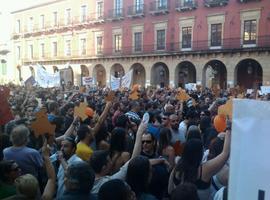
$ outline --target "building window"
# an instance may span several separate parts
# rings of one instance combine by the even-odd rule
[[[41,43],[40,46],[40,57],[43,58],[45,57],[45,48],[43,47],[45,47],[44,43]]]
[[[184,7],[188,7],[193,6],[193,0],[182,0],[183,5]]]
[[[52,45],[52,55],[53,57],[57,57],[57,42],[53,42]]]
[[[66,40],[65,43],[65,55],[67,56],[71,56],[71,41],[70,40]]]
[[[18,20],[16,22],[16,33],[20,33],[21,31],[21,22],[22,21]]]
[[[96,50],[97,54],[101,54],[102,53],[103,43],[103,37],[101,36],[97,36],[96,39]]]
[[[221,46],[222,38],[222,24],[220,23],[216,24],[211,24],[211,46]]]
[[[69,8],[70,9],[66,9],[65,16],[65,21],[66,25],[70,25],[71,23],[71,9]]]
[[[82,55],[86,55],[86,40],[87,39],[83,38],[81,39],[80,40],[80,54]]]
[[[115,15],[117,16],[121,16],[122,14],[122,0],[115,0]]]
[[[53,12],[53,26],[57,26],[58,24],[58,16],[57,12]]]
[[[21,48],[22,47],[18,46],[16,48],[16,56],[17,60],[20,60],[21,58]]]
[[[122,48],[122,35],[121,34],[117,34],[115,35],[114,36],[114,44],[115,48],[114,48],[116,53],[119,52],[121,52]]]
[[[28,27],[28,32],[32,32],[33,30],[33,17],[31,17],[29,18]]]
[[[182,48],[191,48],[192,31],[192,27],[183,27],[182,30]]]
[[[100,1],[98,2],[97,3],[97,17],[98,19],[103,17],[103,3],[104,2]]]
[[[143,9],[143,0],[136,0],[135,3],[135,12],[138,13],[142,13]]]
[[[33,45],[31,45],[33,44],[29,45],[28,50],[28,57],[29,59],[33,59]]]
[[[243,43],[246,44],[256,44],[257,30],[257,20],[248,20],[244,21],[244,34]]]
[[[142,50],[142,32],[135,32],[134,35],[134,51],[137,52],[141,52]]]
[[[86,22],[87,18],[86,20],[87,16],[86,18],[87,13],[87,9],[86,5],[82,5],[84,6],[81,6],[81,22]]]
[[[165,31],[164,29],[162,30],[157,30],[156,35],[157,40],[157,44],[156,49],[159,50],[165,50]]]
[[[167,0],[158,0],[157,3],[157,8],[160,9],[167,9]]]
[[[1,60],[2,76],[3,75],[7,75],[7,61],[5,60]]]
[[[45,27],[45,20],[44,15],[40,15],[40,29],[44,29]]]

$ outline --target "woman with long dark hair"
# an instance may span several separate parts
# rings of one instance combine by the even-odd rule
[[[187,141],[181,158],[178,162],[175,168],[172,172],[170,177],[168,190],[170,194],[173,189],[174,189],[176,185],[183,183],[188,182],[194,183],[197,187],[199,196],[201,200],[208,200],[210,194],[210,190],[211,178],[223,167],[227,160],[229,156],[230,148],[230,140],[231,136],[230,131],[227,131],[225,138],[224,147],[221,154],[210,160],[206,162],[202,163],[203,151],[203,145],[201,139],[192,139]]]
[[[159,155],[165,158],[170,163],[170,167],[172,167],[173,168],[175,164],[175,153],[174,149],[171,145],[170,143],[171,139],[171,130],[168,128],[162,128],[160,131],[160,135],[158,145],[158,155]]]
[[[124,165],[130,158],[130,153],[125,151],[126,137],[126,133],[125,129],[121,128],[114,128],[112,132],[110,146],[110,156],[112,160],[112,173],[114,173],[118,171],[122,165]]]

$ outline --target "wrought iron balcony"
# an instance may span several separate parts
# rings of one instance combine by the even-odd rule
[[[169,5],[169,0],[157,0],[155,1],[150,3],[150,13],[156,15],[162,14],[166,14],[169,13],[170,3]]]
[[[145,5],[143,4],[139,4],[137,5],[136,5],[128,7],[128,13],[127,13],[129,17],[134,17],[132,18],[139,17],[144,17],[145,13]]]
[[[104,23],[105,21],[105,17],[103,13],[91,13],[88,20],[90,24],[91,23],[97,24],[100,23]]]
[[[207,7],[218,7],[227,5],[229,0],[204,0],[204,5]]]
[[[238,0],[238,2],[243,3],[254,2],[258,2],[262,0]]]
[[[109,11],[107,19],[110,20],[115,21],[119,20],[123,20],[124,18],[124,9],[122,8],[117,8],[119,9],[115,9],[109,10]]]
[[[196,9],[198,6],[198,2],[195,0],[186,1],[182,0],[176,0],[176,4],[175,9],[180,12],[181,11],[187,11]]]

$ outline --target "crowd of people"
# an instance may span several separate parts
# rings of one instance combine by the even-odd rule
[[[60,88],[45,89],[36,87],[27,88],[20,86],[8,85],[10,92],[7,99],[13,118],[1,126],[0,143],[0,199],[66,199],[129,200],[137,199],[142,200],[168,199],[175,200],[227,200],[230,145],[230,125],[221,134],[213,127],[213,119],[217,113],[218,106],[224,104],[231,95],[229,91],[220,91],[218,97],[209,89],[188,92],[191,99],[183,101],[177,98],[178,93],[176,89],[165,88],[153,89],[139,88],[137,100],[130,100],[130,91],[123,90],[112,93],[107,88],[95,88],[83,93],[75,89],[64,91]],[[48,121],[55,126],[55,134],[44,133],[38,136],[30,126],[36,119],[36,115],[42,108],[46,108]],[[84,119],[74,115],[74,109],[82,102],[86,102],[88,106],[85,111],[88,118]],[[143,120],[144,113],[149,113],[149,119]],[[253,96],[247,95],[247,99]]]

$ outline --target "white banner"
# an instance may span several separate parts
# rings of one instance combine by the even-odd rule
[[[185,85],[185,89],[188,90],[196,91],[197,90],[196,85],[198,84],[194,83],[188,83],[186,84]]]
[[[129,89],[131,85],[132,80],[133,70],[131,70],[123,76],[121,80],[121,87],[124,88],[128,88]]]
[[[37,68],[36,81],[40,87],[45,87],[43,88],[50,87],[56,87],[60,86],[60,74],[61,73],[57,72],[53,74],[48,73],[41,65],[37,64],[36,67]]]
[[[84,85],[92,85],[93,83],[93,78],[91,77],[82,77],[83,86]]]
[[[270,200],[270,163],[269,154],[270,150],[269,145],[270,136],[269,131],[270,117],[270,102],[250,100],[241,100],[237,99],[233,101],[232,139],[230,161],[229,194],[229,200]]]
[[[116,90],[120,88],[120,78],[115,78],[115,77],[111,75],[111,90]]]
[[[261,86],[261,90],[262,94],[270,94],[270,86]]]

